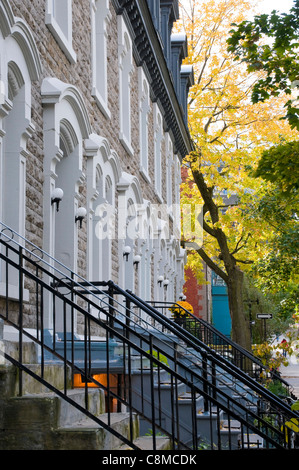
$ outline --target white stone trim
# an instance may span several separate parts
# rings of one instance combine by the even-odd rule
[[[60,180],[57,172],[58,164],[63,172],[67,172],[63,177],[65,197],[65,204],[68,204],[68,212],[66,216],[70,226],[69,240],[67,244],[70,258],[67,266],[72,269],[76,269],[76,251],[75,242],[76,238],[75,213],[78,202],[78,192],[79,186],[84,180],[85,176],[82,170],[83,148],[84,139],[88,138],[91,133],[91,128],[86,108],[82,96],[76,88],[55,78],[45,78],[41,88],[42,102],[44,106],[44,149],[45,153],[44,160],[44,250],[55,258],[55,220],[58,215],[51,204],[51,192]],[[71,161],[63,163],[65,157],[59,144],[62,131],[65,151],[70,154]],[[65,231],[68,223],[66,221]]]
[[[122,144],[129,155],[133,156],[134,152],[132,147],[131,138],[131,78],[133,70],[132,40],[123,18],[120,14],[117,18],[118,20],[118,53],[119,75],[119,110],[120,128],[119,137]]]
[[[88,158],[87,163],[87,205],[88,209],[87,232],[88,239],[87,244],[87,263],[88,277],[91,281],[96,280],[107,280],[112,278],[112,241],[115,237],[114,223],[115,219],[115,200],[116,186],[121,177],[121,167],[119,157],[110,147],[109,143],[106,139],[94,134],[93,134],[85,142],[85,153]],[[108,180],[111,187],[107,187]],[[108,227],[112,230],[108,234]]]
[[[61,48],[70,62],[71,63],[76,63],[76,54],[73,48],[72,43],[72,0],[46,0],[45,23],[55,38]]]
[[[107,54],[107,27],[111,17],[109,6],[109,0],[91,0],[91,39],[92,61],[92,94],[98,106],[106,118],[110,119],[111,115],[108,104]]]
[[[173,147],[173,143],[169,134],[170,133],[165,133],[166,151],[166,200],[168,208],[168,213],[171,218],[173,218],[173,206],[174,202],[173,198],[174,178],[173,179],[174,171],[174,162]]]
[[[162,193],[162,143],[164,138],[163,127],[163,119],[157,103],[154,103],[154,150],[155,172],[155,188],[156,194],[158,198],[161,203],[163,202]]]
[[[150,89],[149,84],[142,67],[139,67],[138,72],[139,101],[139,135],[140,157],[140,171],[145,180],[150,184],[150,180],[148,168],[148,149],[149,139],[148,134],[149,130],[148,126],[149,122],[150,104]]]
[[[27,149],[27,142],[34,130],[34,126],[31,121],[31,109],[32,99],[31,95],[32,81],[40,78],[42,67],[37,48],[32,34],[26,22],[19,18],[15,18],[8,1],[4,0],[0,5],[0,42],[1,52],[0,56],[1,84],[0,145],[0,219],[23,237],[25,237],[26,195],[26,170],[28,154]],[[8,294],[10,299],[19,300],[19,279],[15,270],[10,267],[8,281]],[[0,267],[0,295],[5,295],[3,284],[5,277],[3,270],[3,263]],[[28,291],[23,289],[24,300],[28,301]]]

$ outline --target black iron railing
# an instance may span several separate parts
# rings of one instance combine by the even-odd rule
[[[280,383],[286,395],[293,397],[292,388],[289,383],[282,378],[277,370],[270,370],[256,356],[233,341],[209,323],[191,313],[178,303],[152,301],[146,303],[167,316],[171,315],[174,321],[192,334],[196,338],[207,345],[222,356],[226,358],[240,369],[248,374],[263,384],[267,384],[269,379]],[[170,312],[174,309],[180,312],[180,315],[174,315]]]
[[[247,448],[253,445],[265,448],[289,448],[292,442],[288,423],[293,419],[299,419],[298,414],[246,374],[199,340],[194,341],[193,335],[130,293],[123,290],[113,282],[101,283],[88,282],[3,225],[0,240],[0,257],[1,285],[5,286],[1,303],[1,316],[18,334],[19,356],[16,360],[3,351],[3,355],[20,369],[20,380],[19,393],[22,394],[22,377],[24,372],[29,374],[66,400],[132,448],[137,449],[134,439],[134,417],[138,414],[142,432],[152,435],[152,448],[156,450],[158,435],[168,436],[173,449],[196,449],[200,448],[223,449]],[[88,405],[89,385],[97,386],[106,393],[108,421],[90,413]],[[40,373],[34,372],[24,363],[22,355],[24,335],[39,346]],[[60,363],[66,372],[63,390],[57,390],[55,386],[45,379],[44,371],[47,363]],[[84,407],[73,402],[68,387],[67,373],[70,369],[74,387],[76,377],[80,376],[86,398]],[[112,412],[127,411],[130,421],[130,436],[123,436],[112,427]]]

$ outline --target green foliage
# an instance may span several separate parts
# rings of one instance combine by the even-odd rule
[[[290,142],[283,142],[263,152],[256,170],[252,172],[254,177],[258,177],[269,183],[262,197],[249,211],[257,223],[267,222],[272,231],[272,236],[267,240],[268,250],[255,264],[252,271],[256,278],[256,285],[265,293],[271,296],[277,306],[276,310],[282,322],[294,313],[299,296],[298,282],[299,274],[298,268],[299,248],[298,212],[299,208],[299,173],[298,169],[299,141]]]
[[[285,396],[285,397],[289,396],[289,393],[287,389],[280,381],[274,380],[275,381],[271,381],[267,386],[268,390],[270,390],[275,395],[280,397]]]
[[[251,309],[252,331],[252,338],[253,344],[260,344],[264,342],[266,333],[266,339],[270,341],[274,337],[284,334],[287,335],[290,325],[294,323],[294,315],[296,313],[299,302],[299,285],[295,283],[286,283],[285,288],[283,288],[278,277],[276,288],[265,288],[265,280],[263,276],[253,276],[252,273],[246,275],[244,281],[243,295],[244,303],[244,307],[248,323],[250,319],[249,313]],[[264,321],[257,318],[257,313],[272,313],[272,319],[267,321],[266,328],[266,332],[264,327]],[[266,280],[271,277],[271,273],[268,273]]]
[[[169,365],[166,356],[155,350],[153,350],[152,353],[152,357],[157,358],[159,362],[163,363],[168,366]],[[154,366],[158,367],[157,366],[159,365],[157,361],[156,363],[154,360]],[[150,354],[150,350],[148,350],[147,353]]]
[[[253,21],[244,21],[239,24],[233,23],[234,28],[230,32],[230,37],[227,42],[228,44],[228,51],[235,54],[236,60],[240,60],[246,63],[248,72],[263,71],[265,75],[253,86],[252,97],[253,103],[264,101],[270,98],[270,96],[279,96],[282,92],[290,96],[292,92],[292,84],[297,81],[299,76],[298,45],[299,17],[299,0],[295,0],[294,5],[288,14],[279,15],[275,10],[269,15],[263,14],[259,16],[255,16]],[[289,99],[286,104],[286,114],[284,118],[288,120],[289,124],[293,128],[299,129],[299,109],[295,107],[292,99]]]
[[[293,192],[299,189],[299,141],[293,141],[291,142],[284,142],[263,152],[259,161],[257,168],[254,173],[254,177],[261,177],[266,180],[276,184],[282,192]]]
[[[296,209],[288,195],[297,191],[294,163],[299,149],[296,143],[287,148],[275,148],[284,142],[295,141],[299,131],[290,127],[291,115],[296,122],[297,112],[293,102],[287,104],[289,120],[285,119],[285,106],[292,89],[292,81],[299,77],[299,65],[293,44],[297,36],[297,10],[287,17],[275,15],[256,17],[253,22],[243,21],[249,14],[252,2],[206,0],[202,2],[191,0],[184,10],[185,14],[183,23],[188,39],[188,56],[185,63],[193,64],[195,81],[189,96],[189,126],[195,149],[184,161],[185,172],[181,189],[181,204],[192,202],[202,206],[202,246],[188,254],[188,267],[195,271],[198,279],[202,274],[202,260],[228,284],[232,324],[239,326],[233,332],[238,342],[244,342],[243,333],[250,323],[244,317],[240,292],[241,282],[228,282],[246,273],[256,274],[263,292],[268,281],[272,283],[267,292],[272,296],[274,288],[285,290],[296,275],[294,270],[297,241],[296,234]],[[270,146],[274,156],[265,153],[259,168],[258,163],[263,151],[268,151]],[[270,44],[259,44],[264,36],[273,40]],[[231,22],[235,22],[236,30],[231,32]],[[239,289],[234,291],[236,284]]]

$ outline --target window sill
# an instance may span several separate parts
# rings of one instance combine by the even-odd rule
[[[140,167],[140,173],[143,178],[146,182],[150,184],[151,182],[151,180],[149,176],[147,171],[142,167]]]
[[[92,91],[92,96],[93,96],[98,107],[106,118],[110,120],[111,118],[111,113],[106,102],[105,102],[96,88],[94,87]]]
[[[53,16],[50,14],[46,14],[46,21],[45,21],[48,28],[71,64],[72,64],[76,63],[76,59],[77,60],[75,51],[74,51],[71,43],[68,39],[64,34]]]
[[[129,154],[129,155],[133,157],[134,155],[134,151],[131,145],[127,140],[125,136],[121,133],[120,132],[119,138],[121,143],[125,149]]]
[[[8,299],[18,301],[19,299],[19,287],[11,284],[9,284],[8,287]],[[0,297],[6,297],[6,283],[2,282],[0,282]],[[27,289],[23,289],[23,301],[25,302],[29,302],[29,290]]]

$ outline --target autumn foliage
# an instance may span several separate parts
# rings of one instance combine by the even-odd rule
[[[259,201],[268,190],[268,182],[253,176],[262,152],[272,146],[284,141],[296,140],[298,133],[290,127],[286,120],[282,120],[286,98],[283,94],[270,98],[265,102],[253,103],[251,97],[254,84],[262,80],[264,72],[258,70],[248,73],[246,66],[240,62],[236,62],[234,55],[228,51],[227,41],[232,23],[241,23],[252,11],[254,1],[222,0],[188,0],[181,2],[182,14],[179,29],[184,28],[188,39],[188,54],[187,63],[194,66],[195,83],[190,92],[189,99],[189,126],[194,145],[194,152],[183,161],[186,177],[182,184],[181,198],[183,203],[192,202],[203,205],[203,243],[200,248],[189,253],[188,264],[195,272],[199,262],[199,257],[227,283],[234,340],[248,347],[248,333],[245,339],[242,330],[248,328],[242,305],[242,276],[257,261],[266,256],[275,234],[267,222],[261,219],[257,222],[254,213]]]

